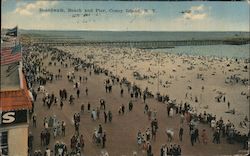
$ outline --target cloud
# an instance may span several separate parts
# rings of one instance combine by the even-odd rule
[[[52,2],[42,1],[46,3],[40,3],[28,1],[21,1],[17,3],[17,7],[18,12],[22,12],[22,16],[20,13],[16,13],[12,10],[2,14],[2,27],[9,28],[15,27],[17,24],[19,28],[26,29],[35,29],[39,30],[43,29],[48,30],[110,30],[116,30],[161,31],[249,31],[249,21],[247,17],[244,21],[233,21],[229,19],[226,19],[231,17],[231,15],[225,14],[225,18],[215,18],[211,11],[216,11],[214,7],[212,10],[212,6],[206,5],[192,5],[186,8],[188,10],[184,10],[182,14],[176,12],[176,9],[174,9],[175,13],[173,17],[169,18],[167,15],[163,14],[162,15],[163,11],[159,10],[156,12],[152,10],[144,10],[143,6],[135,7],[130,10],[130,12],[126,10],[126,14],[119,15],[115,16],[108,16],[105,19],[100,17],[93,18],[95,22],[84,23],[68,16],[68,14],[54,14],[46,12],[39,12],[39,8],[49,9],[59,6],[58,4],[50,4]],[[248,9],[244,11],[248,13]]]
[[[190,10],[195,11],[203,11],[204,9],[204,5],[199,5],[201,6],[192,6]]]
[[[59,2],[54,1],[50,2],[52,1],[36,1],[38,2],[30,3],[24,3],[19,6],[15,9],[14,13],[19,14],[25,16],[29,16],[34,15],[32,14],[40,8],[48,7],[52,7],[58,3]]]
[[[195,20],[201,20],[206,18],[207,16],[207,14],[205,13],[196,14],[190,13],[186,13],[182,16],[186,19]]]
[[[202,20],[206,18],[207,17],[208,17],[207,9],[208,11],[208,9],[203,6],[205,5],[200,5],[198,6],[193,6],[188,10],[183,13],[183,18],[189,20]]]

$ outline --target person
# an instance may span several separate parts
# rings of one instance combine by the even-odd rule
[[[123,97],[123,93],[124,91],[122,87],[120,93],[121,97]]]
[[[106,133],[104,131],[102,138],[102,148],[105,148],[106,138]]]
[[[83,115],[84,111],[84,104],[82,104],[81,107],[81,112]]]
[[[53,132],[54,140],[56,138],[57,134],[57,127],[55,127],[53,128]]]
[[[133,91],[131,91],[130,96],[132,99],[134,95]]]
[[[164,156],[165,153],[164,148],[165,150],[165,145],[161,145],[160,152],[160,156]]]
[[[32,94],[34,98],[34,101],[36,101],[37,97],[37,93],[34,91],[33,90]]]
[[[174,135],[174,131],[170,129],[167,129],[166,132],[168,139],[168,140],[170,143],[173,139]]]
[[[77,98],[79,98],[80,93],[80,89],[78,87],[77,92]]]
[[[129,102],[129,111],[131,111],[133,107],[133,104],[131,100]]]
[[[205,144],[207,144],[208,139],[207,138],[206,130],[204,129],[203,129],[201,137],[202,137],[202,142]]]
[[[157,132],[158,126],[158,122],[156,118],[152,121],[151,122],[151,129],[155,129],[155,132]]]
[[[66,123],[63,121],[62,122],[62,127],[61,125],[62,129],[62,135],[65,136]]]
[[[79,77],[79,81],[81,82],[82,81],[82,77],[80,75]]]
[[[213,118],[211,121],[211,126],[212,130],[214,130],[216,125],[216,122]]]
[[[197,140],[200,144],[199,133],[199,132],[198,128],[196,128],[194,134],[195,132],[195,141],[194,139],[195,143]]]
[[[156,126],[152,126],[154,127],[151,127],[152,137],[152,138],[155,142],[156,138]]]
[[[87,97],[88,95],[88,87],[87,86],[85,90]]]
[[[180,124],[183,124],[184,122],[184,120],[185,118],[183,113],[181,113],[180,120]]]
[[[121,115],[122,107],[120,106],[118,110],[119,115]]]
[[[104,113],[104,118],[105,124],[107,121],[108,116],[105,110]]]
[[[142,139],[140,129],[137,134],[137,143],[139,147],[142,143]]]
[[[248,150],[249,142],[248,144],[250,132],[249,130],[248,135],[246,134],[245,133],[242,137],[243,149]]]
[[[100,115],[100,111],[99,107],[97,107],[95,113],[96,111],[96,117],[99,121]]]
[[[92,119],[95,121],[97,119],[97,115],[95,109],[93,109],[91,115]]]
[[[133,151],[132,156],[137,156],[137,152],[135,151]]]
[[[99,125],[98,134],[102,134],[103,130],[102,132],[102,127],[100,123]]]
[[[178,145],[177,150],[177,155],[181,155],[181,149],[180,145]]]
[[[144,109],[144,114],[147,114],[148,112],[149,107],[147,106],[149,105],[145,104]]]
[[[41,147],[42,146],[44,145],[44,132],[43,130],[40,134]]]
[[[51,150],[47,147],[45,151],[44,156],[51,156]]]
[[[79,134],[79,126],[80,126],[79,122],[75,122],[75,132],[78,136]]]
[[[61,111],[63,107],[63,104],[62,99],[60,103]]]
[[[74,103],[74,99],[73,95],[70,95],[69,102],[69,104],[73,104]]]
[[[45,121],[44,126],[47,131],[49,127],[48,124],[48,123],[49,122]]]
[[[147,156],[152,156],[152,147],[150,143],[148,141],[147,146]]]
[[[105,100],[104,99],[100,99],[100,109],[106,110],[105,109]]]
[[[111,111],[108,112],[108,117],[110,123],[112,120],[112,115]]]
[[[37,128],[36,127],[36,114],[34,114],[32,120],[33,118],[33,127]]]
[[[217,130],[216,137],[216,143],[219,144],[220,144],[220,128],[218,126],[217,128],[216,132]]]
[[[174,113],[173,108],[171,107],[169,112],[169,116],[172,117],[173,117]]]
[[[144,92],[143,96],[143,100],[145,104],[146,98],[146,94]]]
[[[147,113],[148,117],[148,120],[151,120],[151,117],[152,111],[149,109]]]
[[[215,141],[218,145],[220,142],[220,133],[218,128],[214,133],[213,135],[214,139],[213,137],[213,143],[215,143]]]
[[[228,100],[227,106],[228,104],[228,109],[230,109],[230,102]]]
[[[88,103],[87,107],[88,111],[89,112],[90,112],[90,108],[91,106],[89,102]]]
[[[179,138],[181,142],[182,140],[183,132],[183,128],[181,126],[179,132]]]
[[[82,151],[84,148],[84,144],[85,146],[83,136],[82,134],[80,137],[80,146]]]
[[[244,119],[245,122],[248,122],[248,119],[247,114]]]
[[[31,152],[33,148],[33,140],[34,138],[31,132],[30,131],[28,138],[28,147]]]
[[[56,96],[54,99],[54,105],[57,105],[58,99]]]
[[[195,137],[195,132],[193,128],[191,131],[191,141],[192,147],[194,145]]]
[[[122,114],[126,113],[125,112],[125,107],[122,103],[122,109],[121,107],[122,111]]]
[[[145,133],[146,133],[146,141],[149,141],[150,139],[150,131],[148,127]]]

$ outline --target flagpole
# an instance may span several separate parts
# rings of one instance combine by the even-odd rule
[[[156,56],[157,60],[157,66],[158,70],[157,75],[157,94],[159,94],[159,57],[158,52]]]

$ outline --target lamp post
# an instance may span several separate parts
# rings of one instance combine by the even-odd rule
[[[157,98],[158,98],[160,93],[159,90],[159,55],[158,52],[156,56],[157,62],[157,66],[158,70],[157,75]]]

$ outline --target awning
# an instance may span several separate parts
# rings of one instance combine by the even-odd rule
[[[23,79],[22,80],[22,89],[16,90],[10,91],[12,90],[5,91],[1,91],[0,94],[0,110],[3,111],[17,110],[30,109],[32,108],[32,105],[31,98],[30,98],[26,83],[24,76],[22,74]]]

